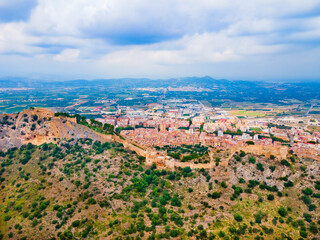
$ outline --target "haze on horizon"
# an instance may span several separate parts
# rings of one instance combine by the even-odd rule
[[[67,78],[110,78],[133,77],[161,78],[210,75],[215,78],[258,80],[320,79],[320,2],[316,0],[264,0],[258,1],[224,0],[172,1],[164,0],[156,1],[136,0],[132,1],[116,0],[0,0],[0,76],[21,76],[46,75],[63,76]]]

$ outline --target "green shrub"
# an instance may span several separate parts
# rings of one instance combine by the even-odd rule
[[[221,192],[213,192],[212,194],[208,193],[208,197],[210,197],[214,199],[216,199],[220,198],[221,194]]]
[[[256,158],[252,157],[249,157],[248,161],[249,159],[249,163],[255,164],[256,162]]]
[[[301,198],[304,203],[308,205],[309,204],[311,203],[311,200],[309,196],[305,195],[304,194]]]
[[[287,215],[287,211],[284,207],[280,207],[278,210],[278,213],[281,215],[279,216],[285,217]]]
[[[300,236],[304,238],[307,238],[308,236],[307,232],[303,230],[300,230]]]
[[[269,194],[267,197],[267,199],[271,201],[274,200],[274,195],[273,194]]]
[[[170,236],[173,237],[177,237],[179,235],[179,231],[175,229],[174,229],[170,231]]]
[[[272,171],[270,172],[274,172],[276,168],[276,166],[269,166],[269,169]]]
[[[306,195],[312,195],[313,191],[311,188],[307,188],[303,190],[302,189],[302,193]]]
[[[243,218],[240,214],[236,213],[235,215],[234,213],[234,219],[239,222],[242,222]]]
[[[289,181],[284,183],[284,187],[288,187],[286,188],[290,187],[293,187],[294,186],[293,182],[289,180]]]
[[[282,165],[290,167],[290,163],[286,160],[284,159],[280,161],[282,162],[281,163]]]
[[[310,223],[312,220],[312,215],[308,213],[303,213],[303,216],[306,221]]]
[[[226,188],[227,188],[227,184],[223,181],[222,183],[221,181],[221,187]]]
[[[79,227],[80,225],[80,220],[76,220],[72,222],[72,226],[75,227]]]
[[[264,171],[264,168],[262,163],[258,163],[256,166],[258,170],[263,171]]]

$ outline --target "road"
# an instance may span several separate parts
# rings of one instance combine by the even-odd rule
[[[309,114],[309,113],[315,105],[314,103],[312,104],[311,104],[310,108],[308,110],[305,115],[306,116],[310,115]]]

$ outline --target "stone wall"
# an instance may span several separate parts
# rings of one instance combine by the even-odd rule
[[[269,157],[272,155],[273,155],[279,159],[286,159],[288,153],[288,149],[290,149],[286,146],[274,146],[254,145],[247,145],[245,146],[240,146],[242,147],[236,146],[235,145],[232,149],[233,151],[237,151],[240,152],[240,150],[241,150],[247,153],[250,153],[258,155],[264,155],[268,157]]]

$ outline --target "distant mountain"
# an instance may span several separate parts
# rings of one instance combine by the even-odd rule
[[[108,90],[112,90],[120,92],[124,90],[139,88],[163,88],[192,87],[208,89],[210,90],[205,99],[209,101],[216,98],[221,99],[228,99],[239,102],[244,101],[267,102],[279,103],[281,101],[288,99],[296,99],[302,101],[310,101],[316,99],[320,99],[320,82],[269,82],[253,81],[237,80],[215,79],[208,76],[202,77],[191,77],[181,78],[161,79],[155,80],[143,78],[100,79],[90,80],[80,79],[64,81],[47,81],[43,80],[14,77],[4,78],[0,79],[0,88],[33,88],[37,91],[52,90],[62,88],[71,88],[94,89],[99,91],[103,89]],[[86,90],[86,94],[93,93]]]
[[[81,79],[65,81],[47,81],[35,79],[19,78],[4,78],[0,79],[0,88],[32,87],[91,87],[95,86],[112,87],[129,87],[133,88],[138,87],[180,87],[184,86],[203,87],[210,88],[220,86],[228,86],[234,84],[245,84],[249,85],[254,83],[247,81],[240,81],[218,80],[207,76],[203,77],[197,77],[177,78],[157,80],[145,79],[126,78],[116,79],[105,79],[85,80]]]

